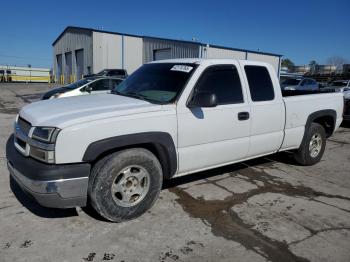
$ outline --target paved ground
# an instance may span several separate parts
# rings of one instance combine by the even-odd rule
[[[156,205],[146,214],[137,220],[119,224],[109,223],[98,219],[81,209],[59,210],[43,208],[28,199],[14,184],[10,186],[4,151],[5,142],[12,130],[15,114],[21,106],[39,98],[39,93],[48,88],[46,86],[22,85],[6,86],[0,83],[0,261],[196,261],[318,261],[350,261],[350,125],[342,127],[329,141],[323,160],[314,167],[303,167],[295,165],[289,154],[284,153],[185,177],[167,182]]]

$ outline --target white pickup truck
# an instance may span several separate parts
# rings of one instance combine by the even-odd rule
[[[17,116],[14,133],[9,139],[7,145],[8,168],[13,179],[43,206],[65,208],[91,204],[99,214],[111,221],[119,222],[137,217],[150,208],[156,200],[161,190],[163,180],[287,150],[293,151],[297,162],[302,165],[312,165],[320,161],[325,149],[326,138],[332,135],[342,121],[343,95],[339,93],[299,95],[283,97],[277,75],[272,66],[266,63],[228,59],[182,59],[154,62],[144,65],[131,75],[110,94],[76,97],[36,102],[24,107]]]

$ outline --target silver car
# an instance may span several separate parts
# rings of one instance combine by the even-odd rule
[[[335,90],[337,92],[345,92],[350,90],[350,80],[337,80],[332,82],[324,88],[325,90],[329,89],[330,90]]]
[[[319,85],[314,79],[308,78],[288,78],[281,83],[281,86],[282,90],[297,90],[314,91],[319,90]]]

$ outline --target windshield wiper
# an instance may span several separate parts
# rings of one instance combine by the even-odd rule
[[[160,104],[164,104],[163,102],[153,99],[141,94],[135,92],[131,92],[123,93],[115,89],[110,92],[113,94],[114,94],[122,96],[130,97],[138,99],[152,103]]]
[[[147,96],[143,95],[139,93],[133,92],[128,92],[126,93],[125,94],[125,95],[135,98],[139,99],[149,102],[153,103],[151,102],[153,102],[157,104],[163,104],[162,102],[151,98]]]

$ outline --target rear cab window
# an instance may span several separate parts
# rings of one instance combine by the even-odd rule
[[[244,68],[248,82],[250,93],[251,98],[253,102],[271,101],[274,100],[275,96],[273,84],[271,79],[270,74],[266,67],[262,66],[249,65],[245,65]]]

